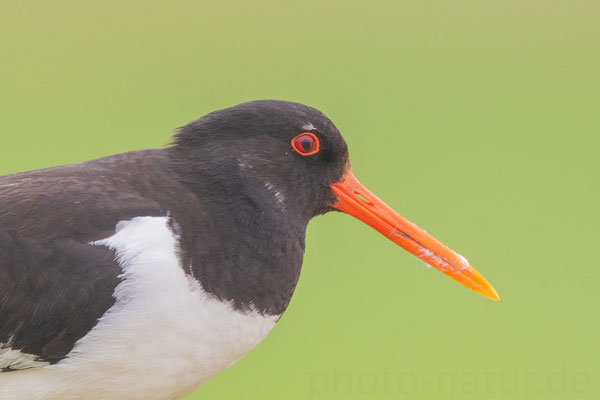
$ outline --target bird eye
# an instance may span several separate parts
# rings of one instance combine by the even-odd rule
[[[293,138],[291,142],[293,149],[300,154],[304,156],[312,155],[318,153],[320,145],[319,139],[312,133],[307,132],[299,135]]]

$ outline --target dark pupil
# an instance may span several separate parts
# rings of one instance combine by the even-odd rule
[[[301,142],[302,147],[306,153],[307,152],[310,151],[312,146],[312,142],[310,139],[306,138],[307,139],[303,139]]]

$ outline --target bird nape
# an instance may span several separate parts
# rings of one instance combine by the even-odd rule
[[[0,177],[0,366],[0,399],[63,399],[74,398],[109,399],[181,398],[236,362],[264,338],[286,310],[298,281],[304,252],[306,225],[314,216],[337,210],[359,219],[417,257],[476,292],[497,301],[498,295],[488,282],[460,256],[391,209],[359,183],[350,167],[347,145],[334,124],[322,112],[302,104],[262,99],[215,111],[181,128],[167,148],[128,152],[91,161]]]

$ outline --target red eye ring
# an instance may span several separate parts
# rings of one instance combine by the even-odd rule
[[[307,156],[313,155],[319,152],[320,146],[320,142],[316,135],[310,132],[306,132],[296,136],[292,139],[291,144],[294,150],[301,155]]]

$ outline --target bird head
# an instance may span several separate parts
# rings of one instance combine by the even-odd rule
[[[175,137],[172,147],[188,165],[186,169],[190,175],[203,174],[203,190],[225,190],[227,196],[236,200],[235,208],[254,208],[264,216],[276,214],[285,219],[309,221],[312,217],[331,211],[340,211],[352,216],[372,227],[390,240],[433,267],[478,293],[495,300],[500,299],[492,286],[464,258],[400,215],[361,184],[355,176],[349,160],[347,144],[334,123],[318,110],[298,103],[270,100],[259,100],[213,112],[183,127]]]

